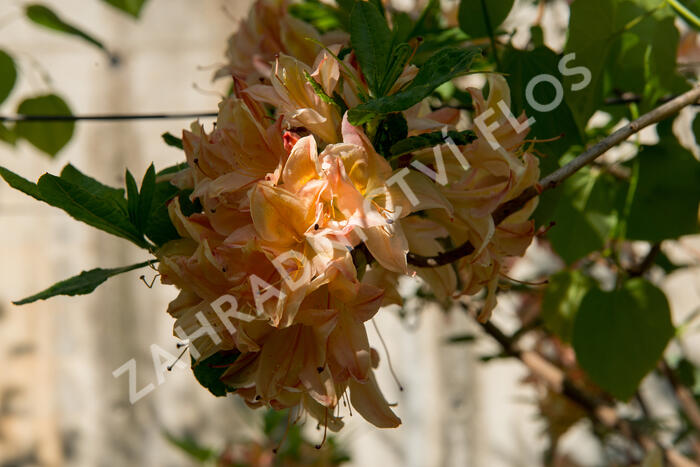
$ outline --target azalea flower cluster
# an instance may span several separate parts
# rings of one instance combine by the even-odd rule
[[[471,89],[476,117],[485,114],[500,146],[495,148],[477,126],[475,142],[459,147],[441,146],[413,153],[413,159],[435,169],[435,151],[445,150],[446,183],[439,183],[409,166],[394,166],[377,151],[363,127],[352,125],[342,107],[323,97],[334,96],[350,108],[360,103],[359,96],[370,94],[352,52],[341,59],[337,55],[346,42],[322,48],[304,39],[317,33],[288,15],[283,0],[260,0],[231,43],[229,72],[234,78],[234,94],[220,104],[218,121],[210,133],[197,122],[183,137],[188,166],[171,180],[180,188],[192,190],[191,200],[201,204],[201,211],[187,215],[178,198],[169,204],[171,218],[182,238],[164,245],[157,253],[162,281],[181,290],[167,311],[176,318],[176,328],[193,337],[204,322],[211,323],[220,339],[204,334],[190,341],[199,362],[221,351],[238,351],[238,358],[225,368],[221,380],[252,407],[294,408],[305,411],[334,431],[344,425],[337,408],[345,396],[360,415],[378,427],[397,427],[400,421],[379,389],[374,373],[380,361],[377,351],[370,347],[366,326],[383,306],[402,303],[396,287],[399,276],[420,276],[440,301],[488,290],[480,319],[487,319],[495,304],[498,282],[506,257],[521,256],[533,238],[532,202],[496,226],[492,216],[497,207],[536,183],[539,173],[537,158],[523,150],[526,131],[516,132],[499,102],[510,103],[509,90],[502,76],[491,77],[488,100],[479,90]],[[458,127],[460,112],[451,108],[434,111],[424,102],[404,112],[410,135]],[[453,264],[417,269],[407,261],[408,252],[431,256],[468,240],[476,251]],[[235,297],[237,312],[233,332],[218,319],[213,304],[223,296]],[[396,91],[416,77],[417,68],[409,64],[394,86]],[[370,262],[357,261],[359,252]],[[463,157],[449,157],[453,150]]]

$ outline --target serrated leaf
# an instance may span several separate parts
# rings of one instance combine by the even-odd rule
[[[220,380],[227,369],[227,366],[231,365],[235,362],[239,355],[238,351],[221,351],[198,363],[192,360],[192,369],[196,378],[200,384],[206,388],[214,395],[218,397],[223,397],[234,389],[228,386]]]
[[[434,90],[442,84],[466,73],[474,60],[481,52],[476,49],[467,49],[447,48],[434,55],[421,67],[416,77],[406,89],[398,93],[372,100],[349,110],[348,116],[351,123],[356,126],[368,122],[378,115],[404,111],[431,95]]]
[[[565,270],[551,276],[543,297],[542,308],[542,318],[546,327],[565,342],[571,342],[574,320],[584,296],[593,285],[593,281],[578,270]]]
[[[38,149],[53,157],[68,144],[74,134],[75,123],[71,121],[61,122],[27,121],[21,121],[16,124],[15,131],[17,136],[26,140]],[[65,101],[55,94],[50,94],[24,100],[17,109],[17,113],[21,115],[71,116],[72,112]]]
[[[573,344],[579,364],[596,384],[619,399],[624,401],[633,396],[644,376],[655,367],[674,333],[668,301],[662,291],[645,279],[633,279],[625,283],[620,289],[610,292],[593,289],[587,293],[582,302],[574,322],[573,337]]]
[[[458,131],[450,130],[445,137],[441,131],[436,132],[426,133],[408,138],[400,141],[393,145],[390,151],[392,157],[396,157],[424,149],[428,149],[439,145],[447,143],[450,138],[456,146],[461,146],[469,144],[475,140],[476,136],[472,130]]]
[[[139,17],[145,4],[147,0],[102,0],[106,3],[134,17],[135,19]]]
[[[19,306],[35,302],[41,300],[45,300],[60,295],[67,296],[86,295],[91,293],[99,286],[105,282],[111,277],[145,267],[153,263],[153,260],[125,267],[110,269],[103,269],[99,268],[83,272],[79,275],[63,281],[59,282],[47,289],[34,295],[12,303]]]
[[[388,60],[391,55],[392,34],[388,26],[386,19],[381,13],[376,6],[368,2],[358,2],[352,10],[350,26],[351,44],[369,88],[376,95],[380,95],[379,93],[382,81],[387,71]]]
[[[514,0],[461,0],[458,13],[459,24],[462,30],[473,38],[489,37],[489,30],[494,31],[503,23],[512,9],[514,4]]]
[[[30,4],[25,7],[25,13],[28,19],[41,26],[49,29],[78,37],[101,49],[107,51],[103,43],[91,35],[85,32],[73,25],[66,22],[62,19],[52,10],[45,5],[37,4]]]
[[[16,84],[17,76],[17,72],[15,63],[11,56],[4,51],[0,49],[0,105],[4,102],[10,94]]]

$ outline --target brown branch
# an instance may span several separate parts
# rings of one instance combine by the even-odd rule
[[[555,188],[582,168],[590,164],[607,151],[647,127],[663,120],[675,114],[684,108],[697,102],[700,97],[700,86],[695,86],[694,88],[647,113],[600,141],[578,156],[574,160],[545,177],[537,185],[528,188],[517,197],[501,205],[492,215],[496,226],[508,217],[522,208],[525,204],[545,191]],[[408,263],[414,266],[427,268],[442,266],[452,263],[474,252],[475,248],[470,242],[466,242],[454,249],[446,251],[434,256],[424,256],[411,253],[407,255]]]
[[[653,244],[649,252],[642,261],[638,264],[630,268],[627,272],[630,278],[641,277],[653,266],[655,261],[657,257],[661,251],[661,243],[659,242]]]
[[[485,323],[479,323],[484,331],[500,344],[505,354],[518,359],[530,370],[532,374],[542,381],[553,391],[565,397],[583,409],[592,422],[616,431],[636,442],[647,452],[657,446],[661,449],[670,466],[677,467],[686,467],[699,466],[696,462],[684,456],[673,447],[662,446],[659,442],[648,435],[640,432],[626,420],[619,417],[615,407],[597,401],[585,393],[567,377],[561,369],[544,358],[535,351],[519,349],[516,341],[505,334],[494,323],[489,322]]]

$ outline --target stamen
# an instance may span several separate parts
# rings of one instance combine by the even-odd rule
[[[188,350],[189,344],[185,344],[187,345],[182,345],[185,347],[180,354],[172,364],[167,367],[167,369],[169,372],[173,370],[174,367],[184,355],[187,350]],[[178,344],[178,348],[179,348],[181,344],[179,342]]]
[[[140,279],[149,289],[152,289],[154,284],[156,280],[160,275],[161,274],[156,274],[153,278],[150,284],[146,281],[145,276],[146,275],[142,275],[141,274]]]
[[[287,423],[282,437],[277,447],[273,449],[273,454],[277,454],[280,449],[281,449],[288,434],[290,428],[291,422],[292,409],[289,409],[287,420]]]
[[[325,443],[327,438],[328,424],[328,409],[326,406],[325,411],[324,432],[323,438],[321,443],[320,444],[315,446],[317,450],[321,449]]]
[[[393,377],[400,391],[404,391],[404,388],[400,382],[393,367],[388,349],[381,333],[374,319],[371,319],[372,323],[383,347],[387,358],[388,366]]]

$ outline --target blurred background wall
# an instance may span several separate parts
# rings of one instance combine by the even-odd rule
[[[126,265],[146,259],[135,247],[78,223],[64,215],[0,184],[0,459],[0,466],[188,466],[192,462],[164,440],[163,431],[191,435],[214,448],[254,435],[258,414],[241,407],[236,398],[216,399],[197,384],[189,369],[176,369],[158,386],[150,348],[154,343],[176,356],[179,352],[172,334],[172,320],[164,310],[177,291],[157,283],[149,290],[136,272],[117,277],[88,297],[58,298],[20,308],[9,303],[83,270]],[[380,312],[379,324],[404,391],[400,393],[385,364],[380,369],[380,383],[389,400],[396,401],[404,425],[393,431],[376,430],[356,416],[338,438],[352,452],[355,466],[530,466],[539,464],[544,426],[536,417],[535,394],[519,383],[527,374],[517,362],[499,361],[480,366],[478,356],[496,349],[487,341],[474,346],[445,346],[447,337],[475,331],[469,319],[462,315],[407,304],[407,320],[400,320],[394,311]],[[122,58],[113,66],[103,53],[71,38],[39,30],[20,18],[22,1],[4,0],[1,5],[0,46],[13,49],[21,70],[21,81],[12,98],[1,109],[7,115],[16,107],[17,96],[58,89],[78,114],[215,111],[225,83],[211,84],[214,65],[221,63],[226,41],[250,3],[246,0],[150,0],[139,21],[134,21],[99,2],[84,0],[43,0],[62,15],[98,36]],[[0,145],[0,164],[34,181],[45,172],[58,173],[66,162],[105,182],[121,186],[126,166],[139,178],[152,160],[161,168],[181,161],[182,153],[163,144],[160,135],[167,130],[177,135],[189,120],[78,124],[73,142],[52,161],[22,142],[16,150]],[[156,389],[132,406],[129,402],[128,376],[113,377],[112,372],[134,357],[139,389],[153,383]],[[573,431],[570,442],[591,465],[596,465],[596,445]],[[511,311],[506,296],[496,316],[506,328]],[[553,25],[566,25],[567,18],[557,14],[556,4],[548,14]],[[369,332],[385,363],[386,357],[372,328]],[[536,14],[525,7],[516,14]],[[46,70],[52,82],[42,80]]]

